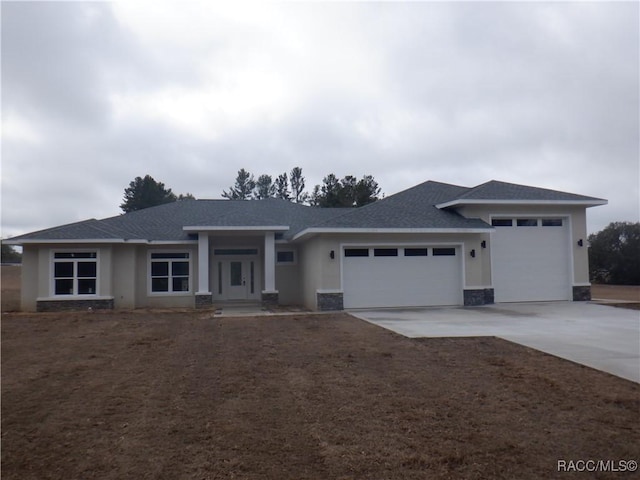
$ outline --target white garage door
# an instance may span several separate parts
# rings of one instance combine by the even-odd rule
[[[345,248],[343,252],[343,276],[344,304],[345,308],[400,307],[412,306],[447,305],[458,305],[462,303],[462,268],[459,248],[450,246],[432,247],[433,246],[417,247],[369,247]]]
[[[548,301],[557,300],[569,300],[571,288],[570,274],[568,221],[562,218],[493,218],[492,223],[496,230],[492,235],[491,248],[494,293],[496,302]]]

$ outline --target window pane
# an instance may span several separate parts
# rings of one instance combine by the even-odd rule
[[[185,292],[189,290],[189,279],[187,278],[174,278],[173,277],[172,282],[173,291],[176,292],[184,291]]]
[[[561,218],[556,218],[558,219],[542,219],[542,226],[545,227],[551,227],[560,226],[560,228],[563,224],[563,222]]]
[[[73,279],[56,279],[55,282],[55,295],[73,295]]]
[[[433,248],[433,255],[436,256],[455,256],[455,248]]]
[[[510,227],[513,225],[512,220],[513,219],[492,219],[492,226],[503,227]]]
[[[154,278],[156,276],[162,277],[163,276],[168,276],[169,272],[168,262],[152,262],[151,267],[151,274]]]
[[[58,259],[81,258],[96,258],[97,256],[96,252],[57,252],[54,254],[54,258]]]
[[[152,259],[187,259],[189,258],[189,254],[188,252],[185,252],[181,253],[152,253],[151,256]]]
[[[292,251],[281,251],[277,252],[277,262],[280,263],[290,263],[294,262],[294,252]]]
[[[175,262],[175,260],[172,264],[172,275],[175,276],[188,276],[189,274],[189,262]]]
[[[56,262],[54,265],[54,278],[69,277],[74,277],[74,266],[72,262]]]
[[[217,255],[258,255],[258,249],[214,249],[214,256]]]
[[[345,249],[345,257],[368,257],[369,255],[369,249],[365,248],[348,248],[350,249]]]
[[[169,284],[168,278],[152,278],[152,292],[168,292],[168,288]]]
[[[517,226],[520,227],[534,227],[538,225],[537,219],[517,219]]]
[[[78,274],[77,272],[78,277],[96,277],[97,267],[96,262],[78,262]]]
[[[230,262],[230,286],[242,286],[242,262]]]
[[[378,257],[385,256],[398,256],[398,250],[395,248],[378,248],[374,249],[374,256]]]
[[[405,248],[404,251],[404,255],[407,256],[427,256],[427,248]]]
[[[96,294],[96,279],[78,279],[78,294]]]

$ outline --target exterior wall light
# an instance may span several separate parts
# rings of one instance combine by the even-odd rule
[[[476,254],[475,248],[474,250],[473,248],[470,252],[470,256],[473,258],[475,258]]]
[[[484,248],[486,248],[487,245],[485,240],[484,239],[481,243],[481,247]]]
[[[335,251],[333,250],[331,250],[329,255],[331,259],[334,259],[335,257]]]
[[[577,242],[578,246],[582,247],[583,245],[583,239],[579,239]]]

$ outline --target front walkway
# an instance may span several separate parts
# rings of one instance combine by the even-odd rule
[[[579,302],[551,302],[547,303],[502,304],[473,307],[460,307],[409,309],[369,310],[351,311],[354,316],[409,337],[496,336],[627,379],[640,383],[640,311]]]

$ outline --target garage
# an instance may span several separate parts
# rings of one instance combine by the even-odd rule
[[[492,225],[496,230],[492,235],[491,246],[493,281],[496,302],[550,301],[571,299],[569,223],[566,218],[556,218],[514,217],[512,218],[492,218]]]
[[[343,276],[344,308],[412,307],[416,306],[459,305],[463,303],[462,271],[460,246],[439,245],[438,246],[344,247],[343,252]]]

